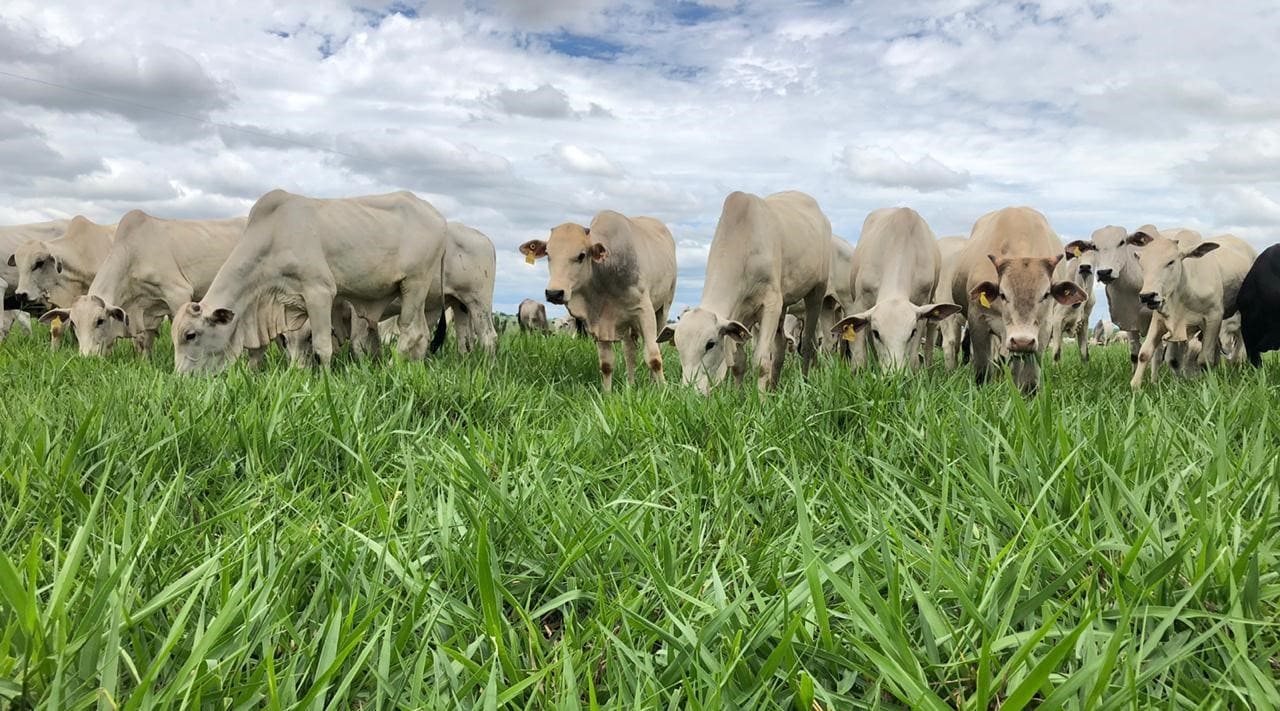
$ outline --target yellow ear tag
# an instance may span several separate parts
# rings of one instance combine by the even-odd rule
[[[979,296],[979,300],[981,304],[984,308],[991,308],[991,303],[987,296],[985,292],[980,292]]]
[[[855,341],[857,337],[857,330],[851,325],[845,325],[842,332],[841,336],[843,340],[851,342]]]
[[[535,264],[536,258],[533,252],[531,251],[525,254],[525,263],[531,265]]]
[[[62,324],[61,317],[55,316],[51,322],[51,328],[56,329],[60,328]]]
[[[1074,255],[1078,258],[1083,255],[1083,251],[1082,247],[1076,246],[1073,250]]]

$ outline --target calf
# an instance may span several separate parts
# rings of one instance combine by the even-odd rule
[[[570,313],[584,320],[597,345],[603,392],[610,392],[614,367],[614,342],[623,340],[628,383],[634,378],[637,340],[643,346],[645,359],[654,382],[663,382],[663,365],[657,338],[659,328],[664,325],[675,293],[676,275],[675,241],[667,227],[657,220],[649,217],[630,218],[606,209],[597,214],[588,228],[568,222],[553,229],[548,240],[532,240],[520,246],[520,251],[530,260],[548,258],[550,275],[545,295],[548,302],[566,306]]]
[[[549,331],[549,327],[545,307],[542,303],[529,299],[523,299],[518,306],[518,321],[521,332],[535,331],[544,333]]]

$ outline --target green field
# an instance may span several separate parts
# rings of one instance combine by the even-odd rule
[[[1091,709],[1280,707],[1280,424],[1280,360],[1260,371],[1224,369],[1193,381],[1166,380],[1133,396],[1127,349],[1098,350],[1087,365],[1070,353],[1033,400],[1022,398],[1007,381],[976,389],[970,372],[860,377],[830,363],[806,382],[790,363],[777,394],[725,389],[706,399],[677,387],[634,386],[600,397],[593,345],[583,340],[506,335],[497,362],[446,351],[426,364],[341,362],[332,373],[289,371],[275,353],[262,374],[237,368],[213,379],[176,379],[167,343],[146,364],[123,347],[105,361],[82,360],[70,347],[52,355],[40,338],[14,338],[0,349],[0,707],[413,709],[496,708]],[[679,378],[675,352],[667,350],[668,379]]]

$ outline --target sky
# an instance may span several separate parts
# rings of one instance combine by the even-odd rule
[[[709,243],[725,196],[736,189],[762,194],[795,188],[815,196],[840,236],[856,241],[865,214],[878,207],[909,206],[920,212],[938,236],[966,234],[981,214],[1013,204],[1037,207],[1066,242],[1105,225],[1191,227],[1209,235],[1232,232],[1260,247],[1280,241],[1280,7],[1274,0],[1119,2],[920,0],[915,2],[510,0],[368,3],[316,0],[304,4],[195,0],[180,2],[7,0],[0,8],[0,225],[79,215],[110,223],[135,207],[168,219],[244,216],[256,198],[274,187],[323,198],[411,189],[446,215],[488,233],[499,251],[495,308],[510,313],[523,297],[542,298],[547,266],[527,266],[515,247],[565,221],[585,224],[602,208],[663,219],[675,234],[680,272],[674,313],[699,300]]]

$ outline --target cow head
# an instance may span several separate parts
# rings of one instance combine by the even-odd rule
[[[130,337],[130,319],[123,309],[108,304],[97,295],[81,295],[73,301],[70,309],[58,309],[47,312],[41,317],[41,321],[47,323],[56,318],[71,324],[76,335],[80,352],[84,356],[106,356],[117,340]]]
[[[1142,284],[1139,294],[1143,306],[1153,311],[1162,311],[1171,295],[1177,291],[1183,279],[1183,260],[1199,258],[1217,249],[1219,245],[1213,242],[1200,242],[1184,251],[1177,242],[1154,231],[1139,230],[1128,237],[1128,243],[1139,249],[1137,257],[1141,266]]]
[[[906,368],[915,369],[919,366],[918,353],[926,321],[938,321],[961,312],[961,306],[949,303],[916,305],[905,299],[892,299],[878,303],[870,309],[838,321],[831,331],[833,337],[851,340],[858,338],[871,338],[868,346],[874,353],[878,362],[888,369],[898,370]]]
[[[1090,240],[1097,253],[1095,257],[1095,275],[1098,281],[1104,284],[1121,283],[1137,287],[1141,280],[1140,269],[1134,256],[1136,249],[1127,242],[1128,233],[1123,227],[1107,226],[1094,232]]]
[[[604,244],[592,240],[589,228],[573,223],[565,223],[553,229],[547,241],[531,240],[521,245],[519,249],[529,262],[544,257],[548,259],[550,277],[545,293],[546,300],[552,304],[567,305],[575,290],[591,279],[593,265],[604,261],[608,256],[608,251]]]
[[[1077,284],[1085,292],[1086,296],[1092,291],[1095,281],[1097,270],[1098,249],[1093,243],[1082,240],[1076,240],[1065,246],[1066,278]]]
[[[1053,303],[1069,305],[1083,302],[1088,296],[1078,285],[1069,281],[1053,282],[1054,269],[1062,258],[1060,254],[1049,258],[1033,257],[1012,258],[988,255],[997,272],[997,282],[986,281],[980,283],[970,291],[972,312],[992,323],[992,331],[1003,336],[997,347],[1001,353],[1015,357],[1014,380],[1026,392],[1034,391],[1039,384],[1039,368],[1036,358],[1044,349],[1052,323]]]
[[[708,394],[711,388],[723,380],[738,347],[749,338],[749,330],[739,322],[720,318],[712,311],[696,307],[686,311],[675,326],[665,326],[658,336],[658,342],[673,342],[680,356],[683,384],[695,386],[702,394]]]
[[[51,305],[68,305],[74,297],[68,290],[62,275],[64,266],[60,258],[56,257],[48,243],[40,241],[31,241],[20,246],[8,260],[8,266],[18,268],[18,282],[14,293],[19,297],[29,301]]]
[[[181,374],[220,372],[230,365],[237,355],[234,330],[235,312],[226,308],[212,308],[196,302],[190,302],[180,307],[173,320],[171,334],[174,346],[175,370]]]

